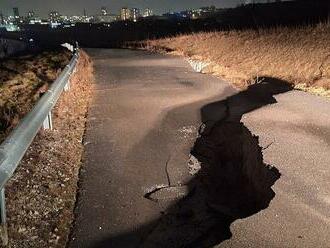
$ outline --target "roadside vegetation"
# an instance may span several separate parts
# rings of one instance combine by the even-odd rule
[[[24,157],[14,175],[6,186],[6,192],[8,223],[9,247],[16,248],[24,248],[65,247],[68,239],[72,222],[78,184],[79,173],[84,148],[83,139],[85,128],[87,110],[93,78],[92,64],[87,54],[81,51],[76,73],[71,76],[71,89],[67,92],[63,92],[53,111],[53,130],[40,130]],[[46,56],[33,61],[54,61],[50,54],[56,55],[57,64],[49,73],[49,80],[55,78],[57,73],[56,68],[60,68],[68,62],[66,55],[55,52],[45,54]],[[34,96],[42,86],[46,88],[48,80],[45,84],[36,85],[33,91],[29,89],[30,95],[26,95],[26,100],[30,96]],[[38,67],[48,70],[41,62]],[[37,65],[29,67],[34,69]],[[24,113],[20,111],[18,116]]]
[[[294,85],[298,89],[310,91],[316,94],[330,97],[330,23],[324,23],[312,26],[290,27],[281,27],[266,29],[220,31],[216,32],[203,32],[155,40],[149,40],[140,42],[128,43],[125,47],[144,49],[159,52],[163,52],[183,56],[187,58],[208,63],[209,65],[202,71],[205,73],[211,73],[229,81],[239,88],[244,88],[254,83],[264,77],[278,78]]]
[[[51,83],[55,80],[63,68],[68,64],[71,57],[70,52],[64,49],[59,49],[61,50],[45,52],[35,55],[30,55],[6,59],[0,62],[0,143],[4,138],[10,132],[24,115],[29,112],[36,102],[48,88]]]

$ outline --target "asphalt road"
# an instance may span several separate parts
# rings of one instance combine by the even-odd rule
[[[330,247],[330,101],[301,92],[293,91],[275,79],[270,79],[240,94],[227,83],[212,76],[194,72],[182,58],[125,50],[87,49],[94,62],[96,81],[92,102],[89,109],[85,141],[85,156],[76,211],[76,219],[68,247],[298,247]],[[203,164],[197,163],[189,154],[194,154]]]

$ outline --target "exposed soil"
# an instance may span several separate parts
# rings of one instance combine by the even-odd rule
[[[231,237],[230,226],[233,221],[253,215],[268,207],[275,195],[272,187],[281,175],[278,169],[265,163],[263,159],[262,149],[259,145],[259,139],[250,132],[241,121],[242,115],[268,104],[276,103],[274,95],[291,90],[284,81],[252,85],[246,90],[219,102],[213,102],[204,106],[201,110],[201,117],[203,124],[200,129],[198,137],[191,151],[192,155],[189,165],[197,163],[191,160],[199,159],[200,164],[194,178],[186,185],[190,191],[185,198],[179,201],[164,211],[162,218],[151,226],[150,230],[142,241],[143,247],[212,247]],[[215,118],[216,112],[226,109],[226,115],[219,119]]]
[[[277,103],[275,96],[293,90],[286,82],[269,79],[262,83],[251,85],[247,89],[222,100],[208,103],[201,108],[201,119],[202,123],[191,151],[191,156],[186,168],[195,176],[183,184],[175,184],[174,174],[168,173],[166,169],[171,157],[166,161],[165,169],[168,185],[157,185],[155,189],[148,190],[144,197],[157,205],[161,214],[160,218],[112,236],[91,247],[97,248],[110,247],[124,247],[130,244],[126,241],[140,236],[138,247],[146,247],[177,248],[181,247],[202,248],[216,247],[224,241],[231,238],[232,234],[230,228],[232,223],[237,220],[249,217],[267,208],[276,195],[272,188],[275,183],[280,179],[282,173],[275,167],[264,162],[263,155],[263,149],[259,144],[259,139],[241,122],[243,115],[268,105]]]
[[[214,247],[232,236],[230,226],[233,221],[250,216],[268,207],[275,194],[271,187],[280,177],[279,171],[263,162],[262,149],[258,143],[258,137],[252,135],[250,131],[240,122],[228,122],[224,120],[217,123],[212,130],[210,135],[201,135],[197,140],[192,152],[201,161],[201,168],[195,178],[185,186],[189,192],[185,197],[163,211],[163,216],[158,220],[145,227],[145,235],[141,242],[141,247],[194,247],[199,248]],[[108,247],[100,245],[95,247]]]
[[[6,188],[9,242],[10,247],[29,247],[33,248],[44,247],[65,247],[68,237],[73,217],[73,211],[75,203],[78,177],[83,150],[83,139],[87,109],[93,77],[92,72],[92,65],[87,55],[82,50],[78,65],[78,69],[71,79],[71,90],[63,93],[53,112],[53,131],[40,131]]]

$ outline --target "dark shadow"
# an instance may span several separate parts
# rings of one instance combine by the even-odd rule
[[[145,195],[146,200],[151,200],[158,204],[163,204],[160,194],[167,194],[173,191],[180,192],[186,192],[184,197],[176,202],[170,204],[162,214],[161,218],[130,231],[109,238],[93,246],[94,248],[105,247],[194,247],[199,248],[215,246],[232,236],[230,226],[235,220],[248,217],[268,207],[271,201],[275,196],[275,192],[271,188],[280,177],[280,172],[274,167],[263,162],[262,149],[259,145],[258,137],[254,136],[241,121],[242,116],[247,113],[269,104],[273,104],[277,102],[274,96],[292,90],[291,86],[285,82],[272,78],[264,78],[262,82],[252,85],[245,90],[224,100],[207,104],[201,108],[201,118],[203,123],[200,128],[198,137],[190,153],[200,161],[200,167],[192,179],[185,185],[171,185],[157,189]]]

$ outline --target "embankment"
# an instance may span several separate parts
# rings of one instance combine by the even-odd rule
[[[29,112],[36,102],[54,81],[62,70],[69,62],[71,54],[63,48],[59,50],[40,53],[36,55],[34,54],[6,59],[0,62],[0,142],[4,139],[7,134],[15,127],[19,120]]]
[[[330,96],[330,24],[324,23],[313,26],[291,27],[280,27],[268,29],[250,30],[239,30],[212,32],[203,32],[185,35],[181,35],[169,38],[129,43],[125,47],[145,49],[153,51],[170,53],[183,56],[193,60],[207,62],[208,66],[204,68],[203,73],[211,73],[231,82],[239,88],[245,88],[264,77],[276,78],[290,83],[301,89],[311,91],[320,95]]]
[[[13,55],[24,52],[24,51],[28,50],[29,47],[28,44],[22,41],[10,39],[1,38],[0,41],[0,59],[1,59],[12,56]]]
[[[69,235],[76,195],[78,178],[83,150],[83,139],[87,110],[89,100],[93,71],[92,64],[88,56],[81,50],[76,73],[71,78],[69,91],[63,92],[53,111],[53,130],[41,130],[28,150],[14,175],[7,185],[6,190],[9,241],[10,247],[33,247],[37,248],[50,247],[65,247]]]

